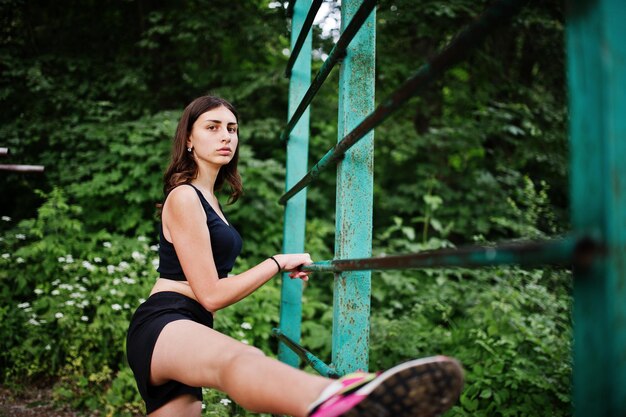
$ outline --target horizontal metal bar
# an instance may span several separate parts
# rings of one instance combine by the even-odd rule
[[[300,52],[306,38],[312,26],[315,17],[323,1],[324,0],[314,0],[305,19],[295,44],[289,58],[286,69],[285,74],[286,77],[290,77],[292,70],[294,64]]]
[[[336,64],[342,60],[350,43],[364,22],[370,15],[376,4],[376,0],[364,0],[363,4],[361,5],[333,48],[299,104],[281,135],[281,140],[287,141],[290,133],[317,93]]]
[[[529,267],[539,266],[548,264],[555,265],[576,265],[582,267],[588,266],[594,258],[604,252],[601,244],[589,237],[581,237],[568,236],[563,238],[534,242],[511,242],[500,244],[496,246],[469,246],[456,249],[445,249],[398,255],[356,259],[334,260],[321,261],[301,268],[305,271],[338,272],[344,271],[431,268],[460,267],[472,268],[501,265],[519,265]]]
[[[321,375],[332,378],[337,378],[340,376],[333,369],[303,347],[282,333],[280,329],[274,328],[272,331],[272,335],[276,337],[299,356],[303,360],[316,370]]]
[[[9,153],[9,149],[5,147],[0,147],[0,155],[7,155]]]
[[[36,172],[38,173],[43,172],[45,167],[40,165],[22,165],[4,164],[0,164],[0,171],[4,171],[25,172]]]
[[[500,0],[484,12],[478,19],[463,30],[437,55],[417,70],[415,74],[394,91],[390,97],[385,100],[354,129],[333,147],[324,157],[328,162],[336,162],[342,159],[345,152],[370,131],[380,124],[410,98],[452,66],[460,62],[467,52],[478,45],[490,32],[517,13],[528,0]],[[313,167],[318,171],[315,173],[309,172],[278,200],[282,205],[294,195],[307,186],[319,175],[319,171],[327,168],[330,164],[320,162]]]

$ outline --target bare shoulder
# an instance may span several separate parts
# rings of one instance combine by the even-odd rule
[[[164,213],[170,214],[176,216],[180,215],[184,216],[192,214],[196,212],[203,213],[202,207],[198,196],[194,188],[189,185],[184,184],[176,187],[168,195],[163,208]]]

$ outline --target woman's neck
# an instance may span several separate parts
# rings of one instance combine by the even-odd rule
[[[194,185],[198,186],[204,191],[210,193],[211,196],[214,196],[214,187],[220,168],[204,164],[198,164],[198,174],[193,181]]]

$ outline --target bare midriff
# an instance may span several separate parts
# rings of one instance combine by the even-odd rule
[[[159,278],[156,282],[151,291],[150,295],[160,292],[176,292],[193,299],[198,301],[191,287],[187,281],[179,281],[163,278]]]

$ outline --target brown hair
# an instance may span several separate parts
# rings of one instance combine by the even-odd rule
[[[237,112],[231,104],[222,98],[207,95],[198,98],[191,102],[184,110],[178,125],[173,142],[171,162],[164,175],[164,193],[166,197],[172,189],[182,184],[187,184],[197,177],[198,169],[192,153],[187,151],[187,141],[191,132],[193,125],[200,115],[210,110],[223,106],[232,112],[238,121],[239,117]],[[237,168],[239,149],[238,145],[231,161],[220,169],[215,184],[215,190],[220,191],[226,182],[231,190],[228,204],[234,203],[241,195],[243,191],[242,181]]]

